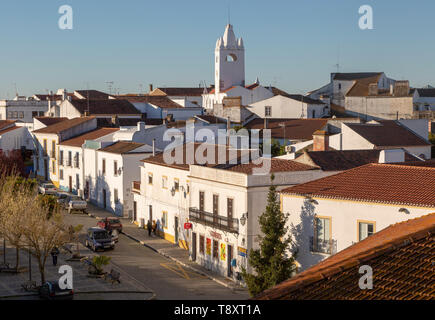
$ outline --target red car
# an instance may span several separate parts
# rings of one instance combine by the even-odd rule
[[[122,232],[122,225],[119,219],[120,218],[112,217],[108,217],[97,222],[97,226],[106,230],[110,232],[110,231],[117,230],[119,234],[120,233]]]

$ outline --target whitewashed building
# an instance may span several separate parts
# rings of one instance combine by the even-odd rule
[[[93,141],[97,142],[104,141],[113,141],[114,133],[120,129],[116,128],[98,128],[96,129],[75,137],[61,142],[58,149],[59,154],[58,158],[59,174],[59,188],[62,190],[77,194],[87,199],[88,197],[88,191],[84,177],[85,167],[87,165],[93,165],[84,158],[83,145],[88,141]]]
[[[12,100],[0,100],[0,120],[13,120],[18,121],[30,126],[33,124],[33,118],[39,116],[44,116],[48,111],[48,101],[38,101],[31,98],[21,97],[17,97]]]
[[[329,114],[329,107],[324,102],[300,95],[292,95],[277,95],[273,97],[259,101],[247,106],[247,110],[255,114],[260,118],[278,118],[282,119],[287,118],[318,118],[327,117]]]
[[[52,182],[57,187],[59,187],[59,172],[58,159],[59,155],[58,144],[63,141],[67,140],[93,130],[97,129],[97,122],[95,117],[81,117],[58,122],[39,129],[32,132],[34,139],[35,148],[34,165],[35,173],[39,179]]]
[[[20,150],[21,148],[25,148],[28,150],[34,150],[33,139],[26,126],[17,126],[16,121],[12,120],[0,120],[0,148],[1,152],[6,152],[16,150]]]
[[[365,123],[343,123],[341,128],[342,132],[325,138],[325,143],[329,143],[329,146],[336,150],[352,150],[375,149],[390,149],[403,148],[410,153],[420,158],[427,159],[431,159],[431,145],[428,141],[428,128],[427,121],[423,119],[421,120],[416,119],[414,120],[398,120],[400,121],[386,120],[372,121]],[[323,150],[329,150],[326,145]]]
[[[87,164],[85,167],[84,177],[85,181],[85,189],[89,191],[89,199],[100,207],[113,213],[116,215],[133,218],[133,202],[132,183],[136,180],[140,173],[140,160],[144,159],[152,155],[152,147],[144,144],[125,141],[110,142],[94,141],[90,141],[86,147],[85,156]]]
[[[369,164],[333,175],[285,189],[281,191],[281,207],[283,212],[290,214],[288,225],[294,241],[294,246],[299,250],[297,260],[303,270],[348,247],[355,243],[392,224],[421,216],[433,212],[435,208],[435,203],[433,195],[433,181],[435,181],[435,168],[404,165],[382,164]]]

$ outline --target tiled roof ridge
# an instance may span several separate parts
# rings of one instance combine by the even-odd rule
[[[360,198],[349,196],[337,196],[325,195],[314,193],[292,192],[286,190],[298,187],[304,185],[311,184],[313,181],[326,180],[336,176],[350,174],[348,173],[352,171],[359,170],[364,167],[376,167],[374,166],[383,167],[393,167],[397,168],[415,170],[423,169],[435,170],[435,167],[428,167],[414,166],[393,164],[373,163],[369,163],[367,164],[353,168],[311,181],[310,181],[281,190],[278,192],[282,194],[293,195],[301,195],[314,197],[318,196],[322,198],[329,199],[346,200],[359,201],[373,203],[378,203],[398,205],[405,205],[412,206],[427,207],[431,208],[435,206],[428,204],[418,203],[395,201],[389,201],[370,199],[364,198]]]
[[[395,167],[400,166],[401,168],[414,169],[414,170],[419,169],[426,169],[430,171],[435,169],[434,167],[414,166],[401,164],[401,162],[397,162],[399,163],[370,163],[364,166],[372,165],[371,166],[391,167]],[[425,162],[424,160],[423,163]],[[361,167],[356,167],[359,168]]]
[[[384,242],[374,247],[370,248],[370,247],[353,257],[348,258],[331,265],[318,269],[315,274],[310,274],[310,268],[292,278],[286,280],[277,286],[282,285],[289,281],[301,280],[290,288],[289,288],[288,292],[292,292],[301,289],[318,281],[332,276],[347,269],[363,264],[364,262],[376,257],[380,256],[390,251],[397,249],[424,238],[433,236],[435,233],[435,225],[430,225],[424,228],[402,236]],[[378,232],[382,232],[402,224],[408,224],[423,217],[417,217],[412,219],[407,220],[393,224]],[[271,289],[268,289],[253,299],[261,298],[263,295],[268,300],[274,298],[267,295]],[[435,216],[435,213],[431,213],[424,216],[424,217]],[[355,244],[343,250],[353,247]],[[371,237],[369,237],[362,241],[365,241]]]

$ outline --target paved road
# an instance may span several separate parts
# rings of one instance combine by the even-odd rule
[[[112,257],[112,262],[122,270],[156,293],[156,299],[163,300],[171,300],[176,299],[189,300],[202,299],[219,300],[248,299],[248,294],[244,291],[233,291],[168,259],[148,248],[141,245],[120,233],[119,241],[114,250],[98,253]],[[70,215],[65,214],[66,222],[74,225],[83,224],[84,226],[82,233],[85,233],[87,228],[96,225],[96,219],[85,215],[77,214]]]

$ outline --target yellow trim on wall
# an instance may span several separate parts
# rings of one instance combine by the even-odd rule
[[[359,238],[360,228],[359,230],[359,225],[360,223],[373,224],[373,234],[376,233],[376,221],[361,220],[357,220],[357,235],[356,233],[357,242],[362,241]]]
[[[329,221],[329,233],[330,237],[329,239],[331,242],[332,238],[332,217],[328,216],[314,215],[314,218],[323,219],[328,219]],[[314,236],[318,235],[317,234],[316,227],[316,223],[314,222],[315,223],[314,228]],[[316,221],[315,219],[314,221]]]
[[[166,187],[163,185],[163,180],[166,180],[166,184],[167,184],[168,178],[167,176],[163,175],[162,178],[162,189],[168,189],[167,185]]]
[[[178,182],[178,189],[175,189],[175,192],[178,192],[180,187],[180,185],[179,178],[174,178],[174,189],[175,187],[175,182]]]

